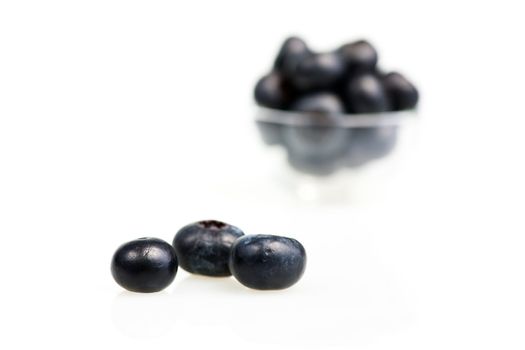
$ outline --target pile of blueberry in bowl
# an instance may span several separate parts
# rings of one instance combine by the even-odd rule
[[[415,110],[419,97],[418,91],[410,81],[398,72],[385,73],[377,67],[378,57],[376,49],[367,41],[362,40],[346,44],[333,51],[320,53],[313,52],[301,38],[291,37],[284,41],[275,60],[271,72],[261,78],[255,86],[254,97],[260,107],[257,116],[258,126],[264,141],[270,145],[280,145],[286,149],[290,165],[299,171],[317,175],[328,175],[344,167],[355,168],[385,156],[393,150],[396,144],[400,124]]]

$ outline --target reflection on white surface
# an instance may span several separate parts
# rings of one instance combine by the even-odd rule
[[[111,314],[114,325],[123,335],[134,338],[142,338],[157,337],[167,333],[171,330],[175,322],[174,313],[170,306],[169,295],[164,291],[157,293],[149,293],[145,294],[123,291],[115,297],[111,306]]]

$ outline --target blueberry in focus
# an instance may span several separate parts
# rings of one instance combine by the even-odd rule
[[[297,282],[303,275],[306,265],[306,253],[304,248],[297,240],[284,237],[269,235],[250,235],[239,238],[233,245],[229,262],[231,272],[238,281],[244,285],[250,288],[262,290],[272,290],[288,288]]]
[[[228,264],[231,247],[235,240],[245,234],[238,228],[223,222],[212,220],[208,220],[189,224],[178,231],[174,238],[173,243],[180,265],[183,269],[191,273],[218,277],[231,275]]]
[[[345,101],[348,110],[353,113],[375,113],[387,111],[390,107],[388,97],[381,81],[373,74],[361,74],[347,81],[346,89],[344,93]]]
[[[410,109],[414,108],[417,104],[419,97],[418,91],[413,84],[402,75],[396,72],[392,72],[384,76],[382,80],[385,89],[390,98],[393,110],[397,111]]]
[[[278,71],[285,77],[290,77],[295,70],[299,62],[306,56],[312,54],[304,41],[297,37],[293,36],[286,39],[282,45],[280,49],[276,59],[274,63],[274,70]]]
[[[297,65],[290,78],[295,88],[299,90],[305,91],[323,89],[329,89],[335,86],[340,79],[344,76],[345,70],[345,64],[341,56],[335,52],[331,52],[327,53],[321,53],[308,55],[301,59]]]
[[[116,282],[121,286],[129,291],[146,293],[157,292],[167,287],[174,280],[178,267],[177,257],[172,246],[165,241],[155,238],[141,238],[126,243],[120,246],[114,254],[111,263],[111,272]]]
[[[258,104],[269,108],[280,109],[285,109],[287,106],[291,97],[291,92],[284,81],[281,74],[275,72],[271,72],[260,79],[255,86],[254,97]]]
[[[373,71],[377,65],[378,59],[378,55],[376,49],[368,42],[364,40],[361,40],[356,42],[346,44],[339,48],[338,52],[344,61],[347,68],[350,72],[365,71]]]

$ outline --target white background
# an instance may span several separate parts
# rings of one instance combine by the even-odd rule
[[[242,349],[521,349],[525,348],[525,270],[523,209],[524,187],[523,152],[525,148],[523,12],[518,1],[469,2],[465,1],[261,1],[21,1],[0,1],[0,345],[1,349],[185,348]],[[286,170],[280,151],[263,148],[253,124],[252,86],[270,65],[282,39],[292,33],[301,35],[317,50],[327,50],[349,40],[366,37],[379,48],[382,67],[404,71],[420,88],[422,96],[416,140],[395,163],[375,164],[357,173],[342,173],[323,182],[310,180]],[[170,241],[180,226],[206,217],[228,221],[251,233],[284,234],[301,240],[308,251],[308,268],[301,282],[284,292],[250,291],[232,280],[194,277],[180,270],[174,283],[164,292],[146,296],[124,292],[113,281],[108,269],[111,255],[120,243],[149,234]]]

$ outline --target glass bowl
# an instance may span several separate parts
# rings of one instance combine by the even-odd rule
[[[402,129],[411,121],[415,120],[416,111],[412,110],[369,114],[336,114],[308,113],[278,110],[262,107],[258,107],[256,114],[256,120],[259,132],[265,144],[270,146],[279,147],[285,150],[288,164],[297,171],[314,176],[327,176],[345,169],[356,169],[385,158],[393,153],[398,144]]]

